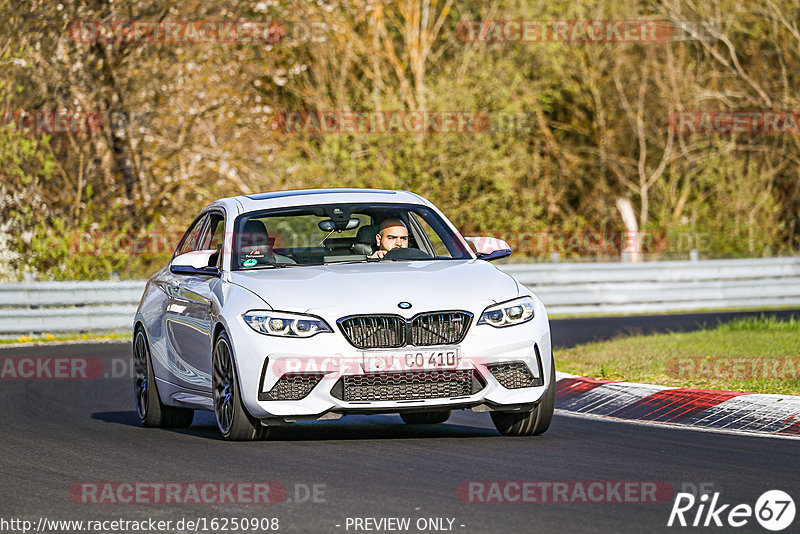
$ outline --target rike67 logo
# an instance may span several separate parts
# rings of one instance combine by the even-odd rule
[[[716,492],[711,496],[703,494],[696,498],[692,493],[677,493],[668,521],[667,526],[718,527],[727,526],[737,528],[750,524],[753,517],[764,528],[771,531],[781,531],[793,524],[796,512],[795,504],[792,498],[786,493],[780,490],[770,490],[761,495],[757,500],[754,507],[744,503],[733,505],[720,502],[720,492]]]

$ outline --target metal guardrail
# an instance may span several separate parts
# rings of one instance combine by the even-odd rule
[[[0,284],[0,337],[15,334],[82,332],[119,330],[129,328],[145,286],[145,281],[100,281],[96,282],[36,282]]]
[[[501,269],[532,289],[546,305],[550,314],[604,314],[679,311],[737,307],[766,307],[800,305],[800,258],[767,258],[763,259],[571,264],[563,263],[499,265]],[[100,282],[43,282],[0,284],[0,335],[117,330],[129,328],[145,283],[141,281],[104,281]]]
[[[504,265],[502,269],[533,290],[544,302],[550,314],[593,314],[642,313],[740,307],[767,307],[800,305],[800,257],[732,260],[679,261],[623,263]]]

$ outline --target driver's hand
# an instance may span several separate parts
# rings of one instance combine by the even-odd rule
[[[380,250],[376,251],[368,257],[374,259],[383,258],[387,252],[388,251],[383,250]]]

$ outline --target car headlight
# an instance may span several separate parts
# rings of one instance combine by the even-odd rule
[[[262,334],[282,337],[295,337],[306,338],[311,337],[319,333],[332,332],[331,328],[319,317],[283,312],[251,310],[242,316],[244,320],[252,329]]]
[[[534,316],[534,303],[530,297],[524,297],[489,307],[482,314],[477,324],[487,324],[496,327],[505,327],[524,323],[530,321]]]

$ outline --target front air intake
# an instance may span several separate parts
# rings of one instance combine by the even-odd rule
[[[453,370],[406,372],[373,373],[342,376],[330,393],[335,397],[348,402],[399,401],[460,397],[474,395],[486,385],[474,370]]]
[[[494,377],[501,385],[507,389],[516,389],[528,387],[540,386],[544,383],[542,377],[535,377],[530,370],[526,363],[520,361],[518,362],[512,362],[496,364],[491,364],[487,366]]]
[[[293,373],[283,375],[273,386],[268,392],[259,394],[259,400],[285,401],[290,400],[300,400],[306,397],[322,379],[325,375],[316,373]]]

